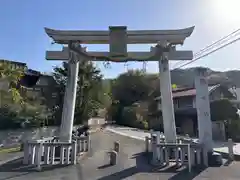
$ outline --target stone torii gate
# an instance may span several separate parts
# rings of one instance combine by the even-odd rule
[[[60,134],[61,141],[71,141],[71,137],[73,124],[75,104],[77,83],[79,61],[111,61],[116,62],[139,61],[159,61],[159,72],[161,75],[160,88],[161,92],[162,110],[164,129],[164,134],[167,142],[176,142],[176,130],[174,113],[172,96],[171,81],[169,66],[169,60],[193,60],[193,51],[180,51],[176,50],[176,45],[182,45],[187,37],[191,35],[194,29],[194,27],[176,30],[147,30],[131,31],[126,29],[128,28],[121,26],[109,27],[109,31],[84,31],[62,30],[56,30],[45,28],[47,35],[53,39],[55,43],[66,45],[61,51],[46,51],[46,60],[63,60],[69,62],[69,69],[68,80],[65,93],[61,127]],[[151,48],[149,52],[127,52],[127,44],[156,44],[156,46]],[[109,52],[87,52],[85,47],[80,46],[83,44],[109,44]],[[204,141],[203,133],[200,133],[202,138],[200,142]],[[203,112],[199,114],[202,117]],[[207,123],[202,122],[204,126]],[[200,124],[203,120],[199,120]],[[203,132],[200,128],[199,131]]]

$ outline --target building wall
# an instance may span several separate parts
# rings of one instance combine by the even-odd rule
[[[186,97],[178,98],[175,100],[174,101],[174,107],[182,108],[186,108],[191,107],[196,108],[196,96],[191,96],[193,97]],[[218,87],[220,88],[216,88],[213,92],[210,93],[209,98],[210,101],[219,100],[223,98],[225,98],[234,99],[233,95],[226,89],[222,87]]]
[[[174,104],[174,109],[185,108],[190,108],[194,107],[193,98],[195,97],[191,96],[187,96],[189,97],[185,97],[175,98],[173,102]]]
[[[40,77],[39,80],[34,87],[26,89],[27,96],[34,98],[40,99],[41,98],[42,103],[47,105],[50,108],[56,104],[57,96],[58,92],[57,91],[57,87],[56,83],[53,78],[52,76],[44,75]]]
[[[218,100],[224,98],[224,94],[221,89],[222,88],[218,88],[215,90],[211,93],[210,92],[209,99],[211,101],[213,101]]]

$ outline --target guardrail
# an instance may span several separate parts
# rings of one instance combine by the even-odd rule
[[[82,152],[86,152],[89,151],[90,145],[90,140],[89,136],[82,136],[80,137],[74,137],[74,139],[71,143],[63,142],[59,142],[58,138],[45,138],[40,140],[30,141],[25,142],[24,149],[24,158],[23,163],[28,165],[32,165],[36,166],[39,171],[43,165],[54,165],[59,164],[63,165],[76,164],[77,159],[77,155]]]

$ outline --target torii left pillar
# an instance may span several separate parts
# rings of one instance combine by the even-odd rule
[[[77,85],[78,79],[79,66],[79,62],[77,60],[76,54],[70,50],[69,51],[69,56],[68,71],[68,75],[67,82],[65,90],[64,101],[62,116],[61,122],[60,133],[60,140],[63,142],[71,142],[72,138],[73,125],[74,119],[75,106],[76,98]]]

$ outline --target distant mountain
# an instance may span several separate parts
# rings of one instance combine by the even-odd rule
[[[222,84],[235,85],[235,86],[240,88],[240,71],[225,71],[227,72],[214,71],[208,68],[205,69],[207,69],[207,73],[208,83],[211,84],[221,83]],[[171,71],[171,76],[172,84],[176,84],[180,86],[188,86],[192,87],[194,85],[194,81],[195,73],[196,68],[189,68],[187,69],[179,69]]]
[[[224,84],[230,86],[230,87],[235,86],[240,89],[240,71],[224,71],[226,72],[215,71],[208,68],[206,68],[207,72],[208,83],[209,85],[216,84],[221,83],[219,84]],[[193,67],[195,68],[182,69],[178,69],[171,71],[171,78],[172,84],[176,84],[179,87],[194,87],[195,70],[199,67]],[[158,96],[160,91],[160,82],[157,74],[148,74],[147,79],[147,80],[152,87],[153,91],[154,92],[155,92],[154,96]],[[110,87],[111,81],[113,79],[106,79],[104,80],[103,81],[103,86],[107,86],[108,92]]]

